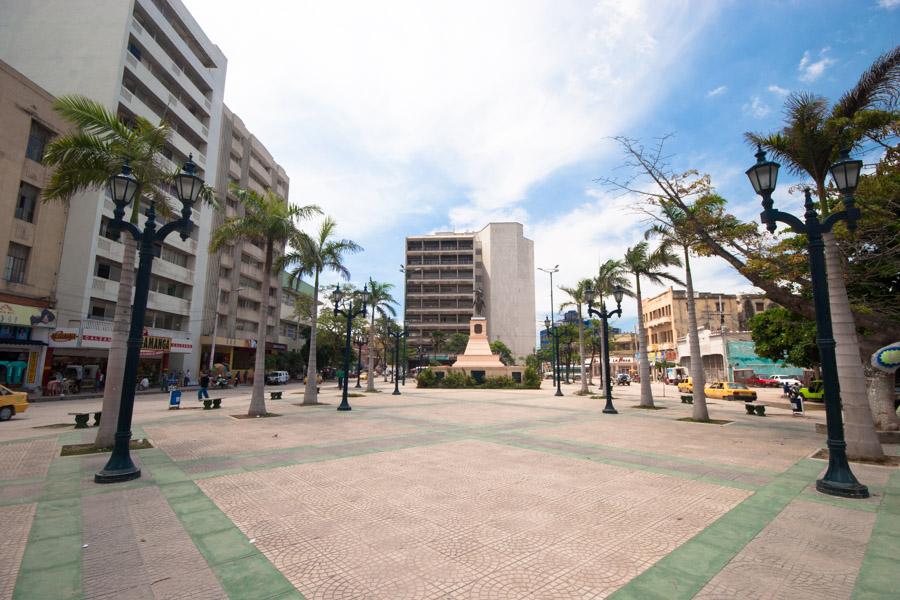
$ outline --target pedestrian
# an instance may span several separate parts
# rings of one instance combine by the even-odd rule
[[[150,385],[149,380],[147,376],[144,376],[141,380],[139,386],[141,390],[145,390],[149,389]]]
[[[167,372],[164,369],[161,373],[159,381],[160,388],[162,392],[167,393],[169,390],[169,380]]]
[[[190,381],[191,377],[190,369],[188,369],[185,374],[184,379],[183,386],[186,387],[190,385]]]
[[[209,373],[202,373],[199,381],[198,400],[207,399],[209,398],[208,389],[210,381]]]
[[[102,391],[104,389],[105,379],[104,375],[102,370],[98,369],[96,376],[96,385],[97,389]]]

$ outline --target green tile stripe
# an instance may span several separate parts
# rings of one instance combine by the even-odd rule
[[[82,598],[82,514],[80,493],[81,485],[81,461],[76,458],[57,458],[52,462],[48,471],[48,480],[34,516],[13,593],[13,600],[28,600],[40,598],[51,598],[58,600]]]
[[[174,462],[159,449],[139,450],[142,466],[151,475],[193,542],[217,577],[225,592],[233,599],[258,598],[262,599],[271,598],[303,600],[303,596],[284,576],[243,534],[233,523]]]
[[[804,459],[799,462],[724,515],[693,538],[683,544],[616,592],[610,597],[616,600],[688,599],[694,596],[799,494],[822,470],[824,465],[819,461]]]
[[[900,558],[900,472],[896,472],[891,475],[885,488],[883,497],[857,579],[852,597],[855,600],[864,600],[897,597],[898,579],[898,558]]]

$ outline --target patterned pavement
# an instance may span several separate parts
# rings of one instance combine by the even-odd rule
[[[249,420],[232,418],[246,410],[248,394],[235,391],[225,399],[225,411],[166,410],[164,397],[141,399],[136,408],[135,437],[148,437],[156,448],[136,452],[144,476],[126,484],[99,486],[91,480],[106,456],[59,457],[61,445],[90,441],[93,432],[46,426],[69,421],[70,402],[38,404],[0,429],[0,514],[5,534],[0,550],[0,599],[87,598],[379,598],[578,599],[601,598],[894,598],[900,534],[900,474],[894,468],[854,465],[855,472],[873,491],[872,499],[854,502],[820,495],[813,488],[826,463],[808,457],[825,442],[813,429],[821,414],[799,420],[772,406],[766,418],[745,415],[742,405],[716,401],[711,416],[731,421],[725,425],[686,423],[689,407],[658,397],[659,411],[636,410],[637,390],[617,390],[619,415],[602,415],[603,401],[571,395],[556,399],[550,391],[404,389],[402,397],[385,392],[351,399],[354,411],[339,414],[337,389],[323,388],[322,406],[300,407],[301,389],[288,386],[283,400],[267,403],[280,417]]]

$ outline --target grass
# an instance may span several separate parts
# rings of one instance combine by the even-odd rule
[[[67,428],[71,428],[75,426],[71,423],[54,423],[56,424],[51,424],[31,427],[37,429],[43,429],[45,428],[50,429]]]
[[[700,420],[694,419],[690,417],[684,417],[676,420],[680,421],[698,423],[712,424],[721,425],[732,423],[732,421],[728,420],[713,419],[705,420]]]
[[[663,410],[667,409],[667,407],[657,406],[648,406],[638,405],[634,405],[631,407],[636,409],[651,410]]]
[[[355,398],[363,397],[366,395],[363,393],[350,392],[349,394],[348,392],[348,397]]]
[[[900,456],[894,456],[886,455],[881,459],[876,460],[863,458],[848,458],[849,462],[869,464],[885,466],[900,466]],[[821,448],[810,458],[828,460],[829,456],[829,452],[827,448]]]
[[[72,444],[62,446],[60,456],[74,456],[110,452],[112,451],[112,446],[106,447],[98,448],[93,444]],[[129,446],[130,450],[136,450],[153,448],[152,443],[147,439],[141,439],[137,440],[131,440]]]
[[[247,414],[233,415],[229,415],[236,419],[250,419],[267,417],[278,417],[282,415],[275,413],[267,412],[265,415],[253,416]]]

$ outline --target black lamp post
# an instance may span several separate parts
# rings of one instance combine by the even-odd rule
[[[362,348],[367,342],[367,336],[363,333],[357,333],[355,340],[358,349],[357,372],[357,379],[355,388],[360,390],[361,386],[360,380],[362,367]]]
[[[612,378],[609,353],[608,319],[614,316],[622,316],[621,304],[624,294],[624,289],[617,285],[612,292],[617,305],[615,310],[608,311],[601,297],[600,311],[593,308],[595,293],[593,289],[589,287],[583,291],[587,302],[589,316],[595,316],[601,320],[603,341],[603,355],[604,381],[606,404],[602,413],[611,414],[618,414],[612,403]]]
[[[548,335],[552,336],[554,343],[555,362],[558,372],[558,367],[560,363],[559,350],[559,333],[556,324],[551,322],[550,318],[546,316],[544,322]],[[561,378],[557,372],[556,381],[556,386],[557,388],[555,396],[563,396],[561,389]]]
[[[349,373],[351,350],[352,321],[356,316],[365,315],[367,311],[367,302],[369,293],[366,286],[359,295],[362,306],[354,308],[354,294],[349,295],[345,300],[344,295],[338,284],[333,294],[334,315],[345,315],[347,320],[343,369],[344,375],[342,385],[342,399],[337,411],[350,411],[351,407],[348,402]],[[343,309],[339,308],[343,299],[346,307]]]
[[[113,219],[109,224],[110,230],[117,240],[123,229],[139,243],[139,263],[136,277],[132,317],[130,325],[123,379],[122,393],[112,454],[103,469],[95,474],[94,480],[98,483],[111,483],[140,478],[141,471],[131,459],[129,446],[132,435],[131,431],[137,372],[143,338],[144,324],[155,244],[162,242],[169,234],[177,230],[184,241],[189,237],[194,225],[190,219],[193,205],[199,196],[204,186],[203,180],[195,174],[196,167],[190,156],[181,173],[176,176],[175,181],[179,199],[182,204],[181,217],[164,225],[157,230],[155,204],[152,199],[146,213],[146,219],[143,231],[124,219],[125,209],[134,201],[139,184],[132,175],[128,160],[123,164],[122,172],[109,178],[109,191],[115,206]]]
[[[404,340],[408,334],[408,330],[406,326],[401,327],[391,327],[388,332],[388,335],[395,339],[394,358],[394,376],[393,376],[395,387],[391,395],[400,395],[399,386],[399,381],[400,377],[399,373],[400,351],[401,340]]]
[[[756,193],[762,197],[763,212],[759,216],[770,232],[774,232],[779,221],[788,225],[796,233],[806,235],[809,258],[817,335],[817,343],[821,359],[827,427],[827,444],[829,451],[829,464],[826,473],[816,484],[817,490],[826,494],[854,498],[865,498],[869,496],[868,488],[856,479],[850,468],[846,453],[839,384],[828,294],[823,234],[831,231],[836,222],[845,221],[849,230],[854,230],[861,211],[855,207],[854,194],[863,161],[852,160],[846,150],[841,152],[839,160],[830,169],[834,182],[843,195],[845,210],[831,214],[820,222],[809,188],[805,190],[805,212],[803,221],[793,215],[773,208],[772,194],[776,186],[779,163],[766,160],[765,152],[758,146],[757,163],[746,171]]]

